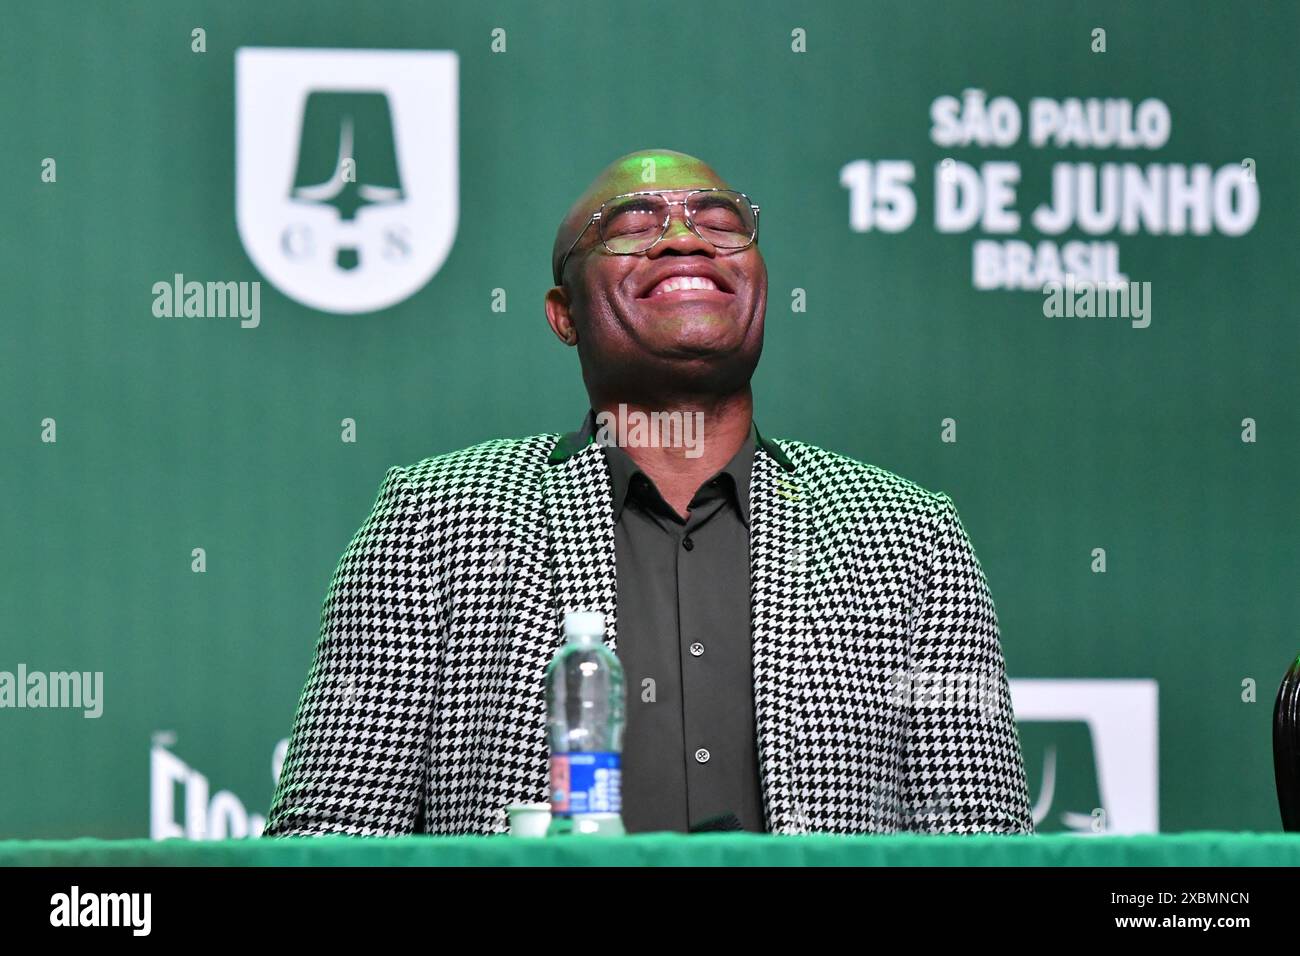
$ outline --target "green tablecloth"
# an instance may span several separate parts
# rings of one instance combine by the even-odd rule
[[[509,837],[289,838],[200,842],[129,840],[0,841],[0,866],[737,866],[1300,866],[1300,835],[1237,833],[1192,833],[1188,834],[1123,837],[1044,836],[1036,837],[954,836],[765,836],[744,834],[684,835],[658,834],[616,838],[518,839]]]

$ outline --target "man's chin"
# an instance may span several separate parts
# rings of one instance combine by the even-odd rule
[[[734,354],[742,342],[734,335],[719,336],[716,332],[708,334],[682,334],[646,343],[648,351],[665,358],[706,360],[712,358],[723,358]]]
[[[735,317],[728,312],[720,311],[709,312],[696,309],[691,309],[662,314],[648,310],[638,317],[637,326],[643,341],[654,351],[679,350],[690,352],[728,351],[734,349],[743,338],[743,331],[737,327]]]

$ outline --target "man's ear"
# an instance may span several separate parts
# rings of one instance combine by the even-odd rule
[[[573,320],[567,291],[561,286],[555,286],[548,290],[545,297],[544,306],[548,322],[554,333],[561,341],[570,346],[576,345],[578,340],[578,332]]]

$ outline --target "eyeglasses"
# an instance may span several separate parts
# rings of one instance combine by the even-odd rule
[[[681,200],[669,201],[665,194],[682,190],[646,191],[623,194],[605,200],[584,226],[561,260],[554,275],[555,285],[561,285],[565,264],[592,223],[597,223],[600,240],[607,252],[617,255],[643,254],[664,238],[670,225],[672,206],[683,206],[685,222],[693,233],[718,248],[733,251],[745,249],[757,241],[760,209],[745,194],[728,189],[702,188],[692,190]]]

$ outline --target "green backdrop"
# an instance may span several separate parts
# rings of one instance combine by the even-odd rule
[[[338,556],[369,509],[385,469],[490,438],[576,428],[587,408],[574,352],[554,341],[541,313],[555,224],[602,165],[631,149],[662,146],[701,156],[760,203],[770,284],[765,354],[756,379],[756,418],[766,434],[813,441],[953,496],[991,584],[1012,679],[1143,679],[1158,687],[1159,829],[1277,829],[1270,746],[1272,695],[1297,649],[1297,515],[1296,148],[1300,143],[1297,5],[1188,3],[654,3],[67,3],[12,5],[1,38],[4,348],[0,352],[0,670],[103,672],[103,716],[67,709],[0,709],[0,837],[149,836],[217,807],[266,814],[276,745],[286,736],[316,639],[321,601]],[[425,286],[389,309],[351,315],[316,310],[281,292],[249,259],[236,226],[235,50],[248,47],[455,51],[459,76],[459,215],[450,255]],[[1243,235],[1060,235],[1115,243],[1129,278],[1152,283],[1152,324],[1044,317],[1040,293],[974,288],[971,245],[980,239],[1039,241],[1028,212],[1048,199],[1053,163],[1240,164],[1250,157],[1258,183],[1259,215]],[[1160,149],[1033,148],[1026,139],[1032,97],[1160,99],[1172,120]],[[1020,230],[999,236],[935,229],[937,165],[1017,162]],[[1100,806],[1095,741],[1084,722],[1022,723],[1033,798],[1040,798],[1047,752],[1061,765],[1044,831]],[[857,160],[913,162],[916,219],[901,232],[852,230],[841,169]],[[940,146],[931,138],[931,104],[973,88],[1013,100],[1027,124],[1014,146]],[[179,273],[201,281],[262,282],[258,328],[222,318],[156,318],[152,286]],[[344,418],[356,420],[356,441],[340,440]],[[1242,441],[1244,418],[1256,421],[1256,441]]]

